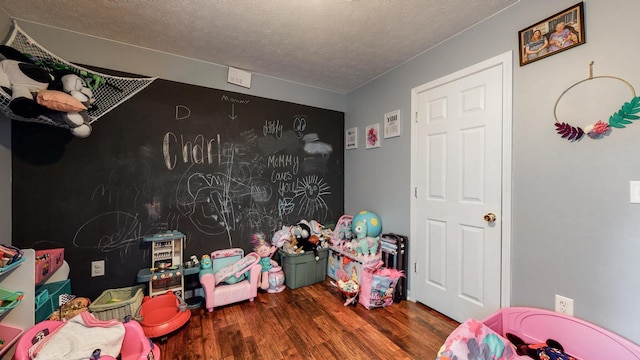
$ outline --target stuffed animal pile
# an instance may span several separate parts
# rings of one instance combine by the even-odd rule
[[[308,251],[312,251],[316,260],[319,260],[318,248],[328,248],[332,231],[326,228],[321,224],[314,220],[309,221],[305,220],[300,220],[297,224],[289,226],[285,226],[274,234],[271,243],[275,246],[281,249],[286,253],[291,254],[301,254]]]
[[[338,248],[343,252],[354,256],[364,263],[376,264],[380,258],[381,224],[380,218],[374,213],[367,211],[361,211],[355,216],[345,215],[341,216],[331,237],[331,242],[332,246]]]
[[[28,57],[17,50],[5,45],[0,45],[0,86],[11,98],[8,108],[14,114],[22,118],[35,119],[42,115],[59,125],[69,127],[72,134],[78,137],[84,138],[89,136],[91,132],[87,110],[94,104],[95,100],[91,89],[80,76],[69,70],[60,70],[50,71],[36,64]]]

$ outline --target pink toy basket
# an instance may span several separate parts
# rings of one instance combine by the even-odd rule
[[[381,268],[382,260],[376,266],[362,269],[359,301],[365,308],[370,309],[378,307],[385,307],[393,304],[393,295],[399,279],[404,276],[403,272],[397,269],[385,268]]]

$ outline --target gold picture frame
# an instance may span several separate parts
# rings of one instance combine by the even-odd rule
[[[536,61],[576,47],[585,43],[584,3],[581,2],[524,29],[519,32],[519,43],[520,67]]]

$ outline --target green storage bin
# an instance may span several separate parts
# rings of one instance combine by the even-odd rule
[[[303,254],[289,254],[281,250],[279,252],[285,277],[285,283],[290,289],[294,289],[314,284],[325,280],[327,267],[328,249],[318,249],[319,260],[315,260],[312,250]]]
[[[35,291],[36,297],[44,295],[48,293],[49,295],[47,299],[38,298],[40,305],[36,306],[35,317],[35,322],[38,323],[49,318],[54,311],[59,308],[59,297],[63,294],[71,294],[71,290],[70,279],[60,281],[36,286]]]

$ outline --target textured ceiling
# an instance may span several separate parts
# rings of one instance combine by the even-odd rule
[[[74,31],[120,42],[257,73],[338,92],[345,93],[360,86],[467,28],[511,5],[518,0],[249,0],[0,0],[0,6],[10,17]]]

